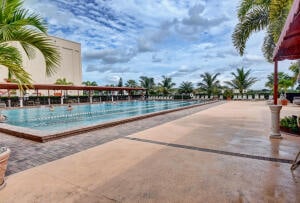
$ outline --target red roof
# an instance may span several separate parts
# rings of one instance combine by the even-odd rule
[[[122,87],[113,87],[95,86],[81,86],[67,85],[63,85],[45,84],[33,84],[33,87],[29,87],[29,89],[49,90],[91,90],[110,91],[117,91],[124,90],[128,91],[133,90],[145,90],[145,88],[140,88]],[[18,85],[15,83],[0,83],[0,89],[18,89]]]
[[[284,60],[287,59],[292,60],[300,58],[300,5],[300,0],[294,0],[293,4],[290,11],[279,39],[276,45],[276,47],[273,54],[274,61]]]

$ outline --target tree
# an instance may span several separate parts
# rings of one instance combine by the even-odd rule
[[[259,31],[266,30],[266,34],[264,40],[262,50],[266,59],[271,63],[275,45],[279,38],[293,0],[242,0],[238,8],[238,18],[239,22],[235,27],[232,37],[233,43],[235,47],[238,51],[240,55],[244,54],[246,43],[250,36],[255,32]]]
[[[238,89],[241,95],[242,94],[243,94],[245,90],[251,87],[257,80],[255,77],[250,77],[251,71],[251,69],[250,69],[245,72],[244,68],[242,67],[243,68],[238,68],[236,69],[236,73],[232,72],[231,71],[231,75],[234,77],[231,81],[225,81],[225,83],[235,89]]]
[[[19,84],[19,88],[23,90],[21,84],[31,84],[32,81],[30,77],[30,74],[25,71],[22,67],[22,58],[18,50],[14,47],[8,46],[1,44],[0,45],[0,64],[8,68],[12,79],[13,78],[15,79],[13,80],[9,80],[6,82],[15,82]]]
[[[47,27],[45,23],[39,15],[29,12],[29,10],[22,8],[23,1],[19,0],[0,0],[0,45],[1,49],[6,48],[12,48],[11,43],[12,42],[18,43],[25,52],[29,59],[33,59],[35,55],[36,50],[39,50],[42,54],[45,60],[46,66],[46,71],[47,77],[54,73],[56,68],[59,64],[60,60],[60,56],[57,49],[50,39],[47,34]],[[31,78],[29,74],[23,72],[26,72],[21,65],[20,60],[22,61],[21,55],[19,50],[15,48],[13,52],[14,57],[7,58],[14,61],[4,63],[0,63],[8,68],[9,73],[9,77],[13,77],[19,84],[31,84]],[[16,55],[17,51],[19,56]]]
[[[135,88],[133,87],[138,87],[138,85],[136,81],[134,80],[128,80],[125,85],[126,87],[130,87]]]
[[[282,91],[286,92],[288,88],[293,86],[293,78],[291,77],[287,74],[283,72],[278,72],[278,89]],[[267,76],[267,83],[266,81],[265,86],[273,90],[274,86],[274,73],[273,73]]]
[[[86,86],[98,86],[97,82],[95,81],[90,82],[92,81],[85,81],[81,83]]]
[[[185,81],[181,83],[179,87],[178,91],[180,94],[185,93],[185,94],[190,93],[192,93],[194,89],[192,82]]]
[[[123,85],[123,81],[121,76],[120,78],[117,86],[120,87],[124,86]]]
[[[209,97],[213,94],[216,94],[218,91],[219,86],[220,88],[220,81],[216,79],[220,74],[221,73],[212,74],[208,72],[204,72],[206,73],[200,75],[200,78],[203,80],[197,84],[200,88],[200,90],[205,92],[207,93]]]
[[[289,68],[289,71],[290,69],[293,73],[292,80],[293,81],[293,85],[295,85],[297,82],[300,83],[300,81],[296,81],[298,80],[300,65],[300,61],[298,61],[293,63],[292,63]]]
[[[145,88],[146,90],[146,96],[147,98],[150,92],[152,93],[155,86],[154,78],[144,76],[140,76],[140,81],[141,87]]]
[[[60,85],[73,85],[73,82],[69,82],[65,79],[67,78],[60,78],[56,80],[55,84]]]
[[[160,88],[162,93],[165,95],[171,94],[170,93],[172,89],[176,84],[172,82],[172,78],[171,77],[167,77],[163,75],[162,78],[164,79],[158,84]]]

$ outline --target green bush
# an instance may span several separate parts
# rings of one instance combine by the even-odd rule
[[[298,129],[297,121],[298,117],[296,116],[287,116],[280,120],[280,126],[283,127],[289,128],[292,132],[299,132],[299,127]]]

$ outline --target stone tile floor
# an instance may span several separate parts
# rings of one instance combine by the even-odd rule
[[[10,158],[6,175],[10,175],[30,168],[56,160],[70,155],[102,144],[149,128],[195,113],[211,107],[213,107],[221,104],[225,102],[221,102],[217,103],[209,104],[203,106],[197,107],[191,109],[179,111],[137,121],[99,130],[72,136],[48,142],[44,143],[39,143],[32,141],[23,139],[0,133],[0,146],[5,146],[10,148],[12,152]]]

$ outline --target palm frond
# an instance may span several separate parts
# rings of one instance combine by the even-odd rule
[[[251,11],[247,14],[243,20],[236,25],[234,31],[232,35],[232,38],[234,46],[238,51],[240,55],[243,55],[245,49],[246,43],[252,33],[258,31],[262,30],[267,27],[269,21],[268,16],[268,8],[264,6],[256,6],[255,8],[251,9]]]

